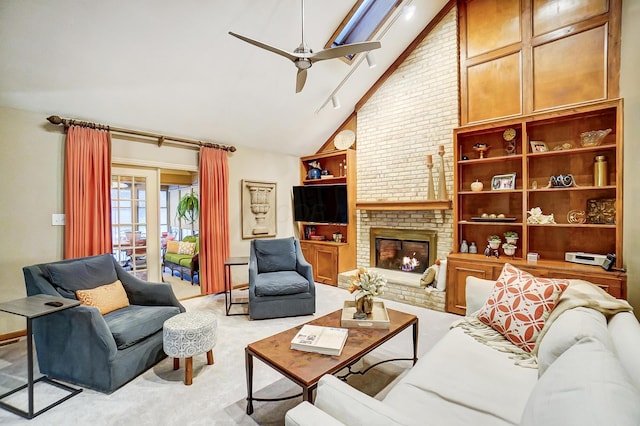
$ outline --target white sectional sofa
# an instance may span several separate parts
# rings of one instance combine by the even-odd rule
[[[287,425],[466,425],[629,425],[640,426],[640,325],[631,311],[618,313],[607,322],[604,315],[594,309],[579,307],[562,312],[550,326],[539,343],[537,357],[538,368],[518,366],[508,353],[500,352],[474,339],[458,327],[452,329],[403,376],[394,382],[381,399],[369,397],[332,376],[324,376],[319,382],[314,406],[305,401],[288,412],[285,421]],[[495,283],[471,277],[467,281],[466,297],[468,313],[476,312],[485,304]]]

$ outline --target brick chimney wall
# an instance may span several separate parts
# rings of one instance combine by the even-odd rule
[[[459,125],[457,8],[453,8],[444,18],[357,113],[357,201],[403,201],[426,200],[428,173],[425,156],[432,153],[434,182],[437,198],[440,166],[440,158],[437,154],[439,145],[445,146],[445,170],[447,191],[451,200],[453,180],[452,147],[452,130]],[[400,211],[371,211],[359,210],[358,218],[357,265],[370,266],[370,251],[369,228],[374,227],[387,227],[438,230],[437,256],[443,260],[453,247],[452,234],[452,210]]]

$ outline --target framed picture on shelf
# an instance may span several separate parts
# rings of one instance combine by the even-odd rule
[[[510,174],[506,174],[493,176],[491,183],[491,189],[496,190],[515,189],[516,173],[512,173]]]
[[[532,153],[543,152],[548,152],[549,150],[545,142],[539,141],[530,141],[530,142]]]

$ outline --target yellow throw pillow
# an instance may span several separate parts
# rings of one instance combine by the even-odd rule
[[[196,243],[189,242],[185,242],[181,241],[179,244],[178,254],[194,255],[195,251]]]
[[[179,241],[168,241],[167,244],[167,253],[175,253],[177,254],[179,249],[180,243]]]
[[[120,280],[116,280],[114,283],[97,287],[89,290],[77,290],[76,295],[79,301],[84,305],[97,307],[102,315],[104,315],[115,310],[129,306],[129,301],[125,290]]]

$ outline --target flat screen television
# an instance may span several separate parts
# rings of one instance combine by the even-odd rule
[[[348,218],[347,189],[345,184],[337,184],[333,185],[320,185],[298,186],[293,186],[294,220],[296,221],[322,223],[331,223],[348,224]]]

